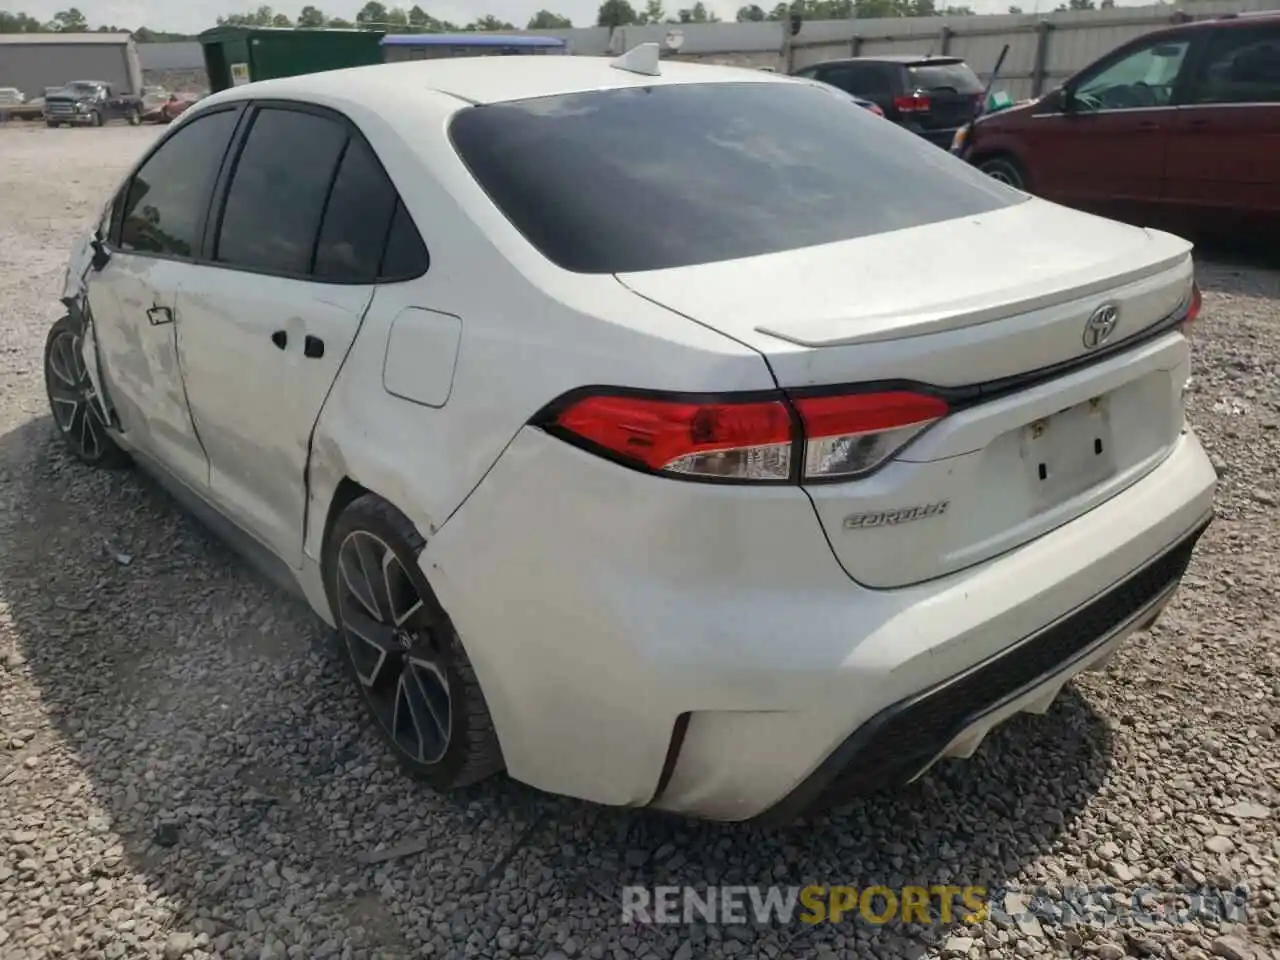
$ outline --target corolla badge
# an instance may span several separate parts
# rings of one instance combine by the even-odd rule
[[[1083,345],[1088,350],[1096,349],[1108,340],[1117,326],[1120,311],[1116,305],[1108,303],[1096,308],[1087,320],[1083,333]]]

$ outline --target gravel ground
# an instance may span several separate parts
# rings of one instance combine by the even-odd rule
[[[458,799],[441,799],[404,778],[388,762],[335,668],[329,634],[297,603],[271,590],[141,476],[95,472],[72,464],[55,443],[41,385],[41,354],[69,244],[155,130],[60,131],[0,129],[0,620],[0,957],[580,957],[1097,956],[1280,958],[1280,614],[1275,603],[1280,537],[1280,273],[1208,263],[1190,413],[1223,475],[1220,518],[1203,540],[1184,587],[1153,635],[1129,645],[1108,670],[1067,691],[1047,716],[1019,718],[998,732],[972,761],[948,763],[897,797],[867,801],[797,829],[771,832],[595,808],[498,781]],[[932,926],[622,926],[618,900],[622,884],[973,884],[1020,889],[1113,884],[1117,906],[1074,925],[1051,903],[1041,919]],[[1244,915],[1159,920],[1131,914],[1129,892],[1185,886],[1246,887]]]

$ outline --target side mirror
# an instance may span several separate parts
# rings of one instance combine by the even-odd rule
[[[94,236],[90,243],[93,251],[92,264],[94,270],[100,272],[109,263],[111,256],[110,252],[106,248],[103,242],[99,236]]]

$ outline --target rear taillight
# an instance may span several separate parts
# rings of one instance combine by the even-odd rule
[[[893,104],[896,110],[902,113],[914,113],[927,112],[930,108],[930,98],[925,95],[917,93],[911,95],[894,97]]]
[[[794,402],[804,428],[804,476],[806,480],[849,479],[867,474],[878,467],[923,431],[948,413],[948,403],[934,396],[901,391],[796,398]]]
[[[1181,325],[1182,329],[1185,330],[1196,321],[1201,310],[1202,302],[1202,295],[1197,283],[1193,283],[1186,313]]]
[[[934,396],[903,391],[808,395],[789,399],[779,394],[692,400],[665,395],[595,392],[552,405],[548,414],[536,421],[552,433],[583,448],[639,469],[679,478],[739,482],[772,483],[854,479],[874,471],[949,411],[946,402]]]

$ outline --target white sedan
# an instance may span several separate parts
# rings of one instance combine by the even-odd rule
[[[1216,475],[1182,413],[1190,352],[1184,330],[1200,309],[1188,242],[1069,210],[1015,191],[813,82],[750,70],[659,62],[654,46],[618,58],[472,58],[373,66],[237,86],[194,105],[138,162],[70,261],[66,313],[51,329],[45,365],[53,417],[74,454],[91,465],[140,464],[338,629],[353,684],[402,764],[440,790],[460,787],[501,771],[539,788],[607,804],[655,807],[718,820],[777,820],[914,779],[942,757],[970,755],[990,728],[1017,711],[1044,711],[1065,683],[1160,615],[1212,514]]]

